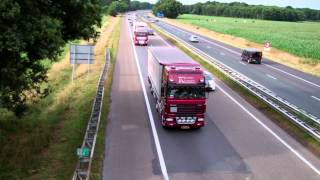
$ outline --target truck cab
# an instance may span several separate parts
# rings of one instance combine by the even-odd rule
[[[159,113],[163,127],[175,127],[184,129],[195,128],[199,128],[205,125],[204,116],[206,109],[205,84],[203,71],[198,63],[194,61],[189,57],[176,48],[159,47],[155,48],[149,48],[148,61],[148,75],[151,91],[156,100],[156,108]]]
[[[133,34],[134,38],[133,36],[134,44],[137,45],[147,45],[148,43],[148,28],[146,23],[142,22],[138,22],[140,21],[136,22],[135,22],[133,26]]]
[[[137,28],[134,32],[134,44],[137,45],[148,45],[148,29],[144,28]]]

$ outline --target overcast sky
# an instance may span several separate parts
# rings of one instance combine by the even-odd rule
[[[273,5],[285,7],[286,6],[290,6],[298,8],[306,8],[304,7],[315,9],[320,9],[320,0],[216,0],[214,1],[223,2],[245,2],[248,4],[253,4],[257,5],[258,4],[269,5]],[[193,4],[199,2],[205,2],[209,0],[179,0],[181,3],[186,4]],[[157,0],[138,0],[141,1],[153,3],[157,2]]]

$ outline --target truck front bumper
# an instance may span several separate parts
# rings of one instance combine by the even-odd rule
[[[204,126],[205,124],[205,122],[203,121],[196,121],[195,123],[191,124],[179,124],[175,121],[162,121],[162,126],[172,128],[188,129],[197,128],[199,128]]]

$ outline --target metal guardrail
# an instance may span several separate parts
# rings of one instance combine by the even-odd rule
[[[90,174],[91,164],[94,152],[97,134],[99,127],[102,107],[104,94],[104,84],[107,77],[108,69],[109,69],[110,55],[109,49],[106,49],[105,55],[106,61],[102,72],[99,78],[98,85],[90,117],[86,130],[83,142],[81,148],[88,148],[89,150],[89,156],[87,157],[79,157],[79,159],[72,179],[75,180],[88,180],[90,176]]]
[[[292,121],[301,127],[309,134],[315,138],[316,140],[320,141],[320,132],[318,129],[311,126],[307,123],[299,118],[296,114],[299,113],[307,117],[319,126],[320,126],[320,119],[313,115],[294,105],[290,103],[286,100],[280,97],[270,90],[258,83],[250,79],[244,75],[229,67],[219,62],[219,61],[198,49],[185,42],[185,41],[171,33],[164,30],[161,26],[156,25],[158,29],[180,43],[186,48],[194,52],[201,57],[207,62],[211,64],[234,81],[245,88],[264,101],[268,104],[273,108],[287,117]]]

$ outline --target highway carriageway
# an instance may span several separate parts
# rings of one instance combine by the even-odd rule
[[[217,88],[216,92],[210,93],[207,100],[206,126],[201,129],[185,131],[177,130],[166,130],[161,127],[161,123],[155,108],[155,102],[150,92],[147,80],[147,46],[134,46],[132,40],[132,30],[125,16],[122,23],[121,35],[111,94],[111,106],[107,130],[105,155],[103,171],[103,179],[109,180],[128,179],[191,179],[273,179],[319,179],[320,175],[319,169],[320,165],[320,160],[302,146],[266,117],[220,81],[216,80]],[[150,36],[149,46],[172,46],[159,36]]]

